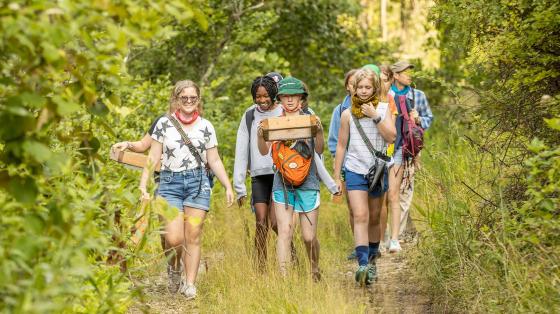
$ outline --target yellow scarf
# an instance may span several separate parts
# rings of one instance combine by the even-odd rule
[[[363,104],[372,103],[374,107],[377,107],[379,101],[378,97],[375,94],[370,97],[366,99],[365,100],[360,98],[356,95],[353,95],[351,99],[352,104],[351,107],[351,113],[359,119],[365,117],[361,110],[361,107]]]

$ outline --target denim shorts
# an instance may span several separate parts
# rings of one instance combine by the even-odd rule
[[[182,212],[184,207],[188,207],[200,209],[205,211],[209,210],[211,191],[211,184],[206,169],[200,168],[178,172],[174,172],[166,170],[161,172],[160,177],[160,183],[157,194],[161,196],[172,206],[177,208]]]
[[[368,191],[368,187],[368,183],[365,175],[356,173],[349,170],[345,170],[346,184],[346,189],[349,191],[353,190]],[[387,170],[384,177],[381,191],[373,193],[369,191],[368,193],[370,197],[379,197],[383,195],[387,191],[388,187],[388,180],[389,174]]]
[[[299,190],[297,189],[293,190],[287,189],[287,195],[288,205],[293,207],[294,212],[305,213],[310,212],[318,208],[320,204],[320,195],[319,191],[315,190]],[[274,190],[273,193],[273,202],[281,204],[286,204],[286,198],[283,190]]]

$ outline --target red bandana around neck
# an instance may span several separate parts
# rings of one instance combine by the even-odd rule
[[[189,119],[183,117],[183,116],[180,111],[181,110],[177,110],[175,113],[175,115],[180,122],[184,124],[192,124],[199,116],[199,115],[198,111],[195,111]]]

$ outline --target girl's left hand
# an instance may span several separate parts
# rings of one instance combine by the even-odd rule
[[[379,116],[375,108],[371,103],[367,103],[362,105],[361,108],[362,113],[372,119],[377,119]]]
[[[226,195],[227,207],[229,207],[233,204],[234,200],[234,193],[232,188],[230,187],[229,186],[226,190]]]

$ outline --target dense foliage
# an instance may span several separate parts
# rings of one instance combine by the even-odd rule
[[[560,7],[556,1],[453,1],[437,1],[432,13],[438,27],[442,52],[442,67],[437,74],[444,87],[440,91],[448,105],[444,114],[446,122],[437,121],[432,134],[432,153],[426,156],[426,177],[420,188],[427,197],[421,206],[428,223],[422,244],[424,254],[418,261],[422,271],[433,285],[435,298],[437,306],[446,311],[499,312],[547,312],[560,306],[559,289],[560,240],[558,230],[560,219],[559,189],[558,118],[560,111],[560,46],[557,39],[560,31]]]
[[[122,95],[132,89],[134,83],[126,73],[123,61],[131,45],[148,45],[152,39],[162,40],[174,35],[172,24],[189,24],[194,17],[203,28],[207,20],[197,7],[187,3],[156,4],[150,1],[131,0],[122,2],[76,1],[53,2],[49,1],[12,2],[2,1],[0,12],[0,121],[0,209],[0,308],[10,312],[29,312],[72,311],[89,312],[124,311],[132,301],[127,282],[117,267],[108,266],[106,262],[109,250],[114,247],[116,201],[129,209],[134,207],[136,196],[111,175],[116,169],[103,165],[108,144],[115,141],[115,125],[110,122],[115,117],[125,117],[135,109],[121,107]],[[134,106],[142,108],[146,103],[138,101]]]

